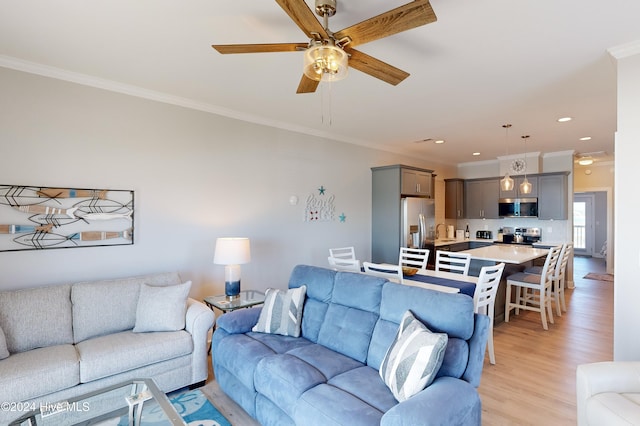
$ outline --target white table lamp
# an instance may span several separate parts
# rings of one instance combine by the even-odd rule
[[[241,270],[240,265],[250,262],[250,243],[248,238],[217,238],[213,263],[218,264],[225,265],[225,295],[230,299],[238,296],[240,292]]]

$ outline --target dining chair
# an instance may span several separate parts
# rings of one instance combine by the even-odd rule
[[[341,271],[356,272],[358,273],[362,272],[361,268],[360,261],[356,259],[351,259],[339,258],[328,256],[328,262],[331,268],[337,271]]]
[[[429,255],[429,249],[424,249],[401,247],[400,249],[399,260],[398,264],[402,267],[414,267],[420,269],[426,269]]]
[[[496,265],[482,267],[480,273],[476,286],[474,294],[474,306],[475,312],[489,316],[490,320],[490,325],[487,346],[489,353],[490,363],[495,364],[494,344],[493,339],[493,333],[495,306],[495,301],[497,292],[505,265],[504,262]]]
[[[334,258],[349,259],[356,259],[355,253],[355,249],[352,245],[351,247],[331,248],[329,250],[329,256]]]
[[[567,265],[573,249],[573,242],[569,242],[562,245],[559,257],[554,269],[554,272],[552,280],[552,291],[551,293],[552,301],[556,306],[556,312],[558,316],[567,311],[564,290],[566,283],[566,273]],[[542,270],[542,266],[533,266],[525,269],[525,273],[536,274],[541,274]]]
[[[444,271],[462,274],[463,275],[468,275],[469,268],[471,259],[471,255],[467,253],[445,251],[439,249],[436,253],[435,271]]]
[[[402,269],[399,265],[385,264],[380,264],[369,262],[363,262],[364,273],[375,276],[386,278],[389,280],[397,281],[401,284],[403,284],[403,276]]]
[[[510,309],[514,309],[517,315],[520,309],[540,312],[543,329],[548,330],[547,315],[550,323],[554,323],[551,302],[551,289],[554,270],[560,254],[561,246],[550,248],[540,275],[521,272],[507,276],[507,281],[505,307],[505,322],[509,322]],[[535,294],[535,298],[527,292],[531,289]],[[512,288],[514,291],[514,301],[512,301]]]

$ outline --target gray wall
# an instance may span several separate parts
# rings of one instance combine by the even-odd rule
[[[192,296],[219,294],[223,288],[223,266],[212,264],[215,239],[221,236],[248,236],[252,245],[252,262],[242,267],[244,288],[286,287],[291,268],[298,263],[325,265],[329,247],[354,245],[360,259],[370,259],[371,189],[371,167],[401,163],[452,173],[435,164],[376,150],[235,120],[212,114],[22,72],[0,68],[0,184],[89,188],[133,189],[136,197],[135,244],[131,246],[82,248],[15,252],[0,252],[0,290],[173,270],[194,281]],[[346,221],[309,223],[302,220],[307,197],[317,193],[320,186],[325,186],[327,196],[335,196],[336,216],[345,213]],[[294,206],[288,202],[293,194],[301,200]]]

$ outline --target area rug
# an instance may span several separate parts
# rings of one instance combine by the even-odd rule
[[[209,401],[201,391],[197,390],[176,391],[167,395],[178,414],[180,414],[188,426],[231,426],[231,424]],[[159,408],[156,407],[148,412],[144,412],[140,423],[144,426],[167,426],[167,421],[163,419]],[[128,420],[126,415],[122,418],[113,420],[114,423],[104,422],[100,426],[106,426],[111,424],[119,426],[128,426]]]
[[[613,274],[601,273],[589,273],[582,278],[589,279],[603,281],[613,282],[614,280],[614,276]]]

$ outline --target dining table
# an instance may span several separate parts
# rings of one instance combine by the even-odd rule
[[[408,268],[416,273],[407,274],[403,274],[403,284],[415,286],[448,293],[461,293],[473,297],[478,276],[466,276],[461,274],[444,271],[437,271],[429,269]],[[390,280],[397,282],[394,278]],[[379,266],[384,267],[384,263]]]

